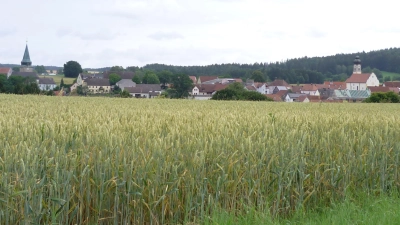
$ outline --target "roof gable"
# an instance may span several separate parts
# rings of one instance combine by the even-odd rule
[[[346,81],[346,83],[366,83],[371,75],[372,74],[352,74]]]
[[[90,79],[86,79],[85,81],[88,86],[110,86],[109,79],[102,79],[92,78],[88,78]]]

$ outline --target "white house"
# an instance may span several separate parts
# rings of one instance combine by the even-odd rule
[[[136,87],[126,87],[123,89],[129,92],[131,96],[138,98],[153,98],[161,94],[161,86],[158,84],[137,84]]]
[[[256,88],[256,91],[262,94],[268,94],[267,91],[267,87],[265,83],[254,83],[254,87]]]
[[[353,73],[346,81],[346,89],[349,90],[367,90],[368,86],[372,87],[373,86],[379,86],[379,81],[377,77],[374,73],[370,73],[362,74],[361,71],[361,61],[360,59],[357,55],[354,61],[354,63]]]
[[[287,94],[286,95],[284,99],[285,102],[297,102],[300,97],[302,96],[306,96],[305,94],[289,93]]]
[[[313,84],[305,84],[301,89],[301,93],[313,96],[318,96],[320,95],[317,85]]]
[[[38,85],[40,90],[45,91],[53,90],[57,86],[53,79],[54,78],[39,78]]]

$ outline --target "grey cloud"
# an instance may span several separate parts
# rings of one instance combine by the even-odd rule
[[[123,35],[120,33],[110,32],[107,30],[91,32],[89,31],[82,32],[84,31],[74,31],[67,29],[59,29],[55,34],[59,37],[64,37],[68,36],[69,37],[74,37],[78,38],[82,40],[112,40],[116,38],[121,35]]]
[[[8,28],[4,29],[0,29],[0,37],[3,37],[15,34],[16,33],[16,29],[14,28]]]
[[[318,29],[317,29],[313,28],[315,29],[311,29],[307,32],[307,36],[315,38],[321,38],[326,37],[326,33]]]
[[[180,34],[175,32],[166,32],[158,31],[158,32],[151,34],[148,37],[150,38],[158,41],[163,40],[184,39],[183,35]]]

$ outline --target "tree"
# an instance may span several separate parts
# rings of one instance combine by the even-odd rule
[[[132,81],[136,83],[136,84],[140,84],[141,82],[141,80],[139,76],[138,75],[134,75],[134,78],[133,76]]]
[[[123,72],[124,70],[125,69],[121,66],[114,66],[110,68],[110,72]]]
[[[250,91],[246,90],[242,84],[236,82],[231,84],[226,88],[222,90],[218,91],[213,95],[211,99],[214,100],[239,100],[260,101],[272,101],[272,99],[267,97],[264,95],[258,92],[254,91]]]
[[[120,97],[123,98],[130,98],[131,96],[129,92],[125,90],[124,89],[121,93],[120,91]]]
[[[12,68],[13,72],[20,72],[20,67],[14,67]]]
[[[172,76],[172,73],[170,71],[164,70],[160,72],[157,75],[161,84],[162,84],[162,88],[164,89],[166,88],[166,84],[169,83]]]
[[[189,76],[185,74],[175,74],[177,75],[173,75],[171,80],[172,88],[168,93],[171,98],[184,98],[188,96],[189,94],[189,92],[193,86],[193,83]]]
[[[69,61],[65,64],[64,65],[64,73],[65,77],[70,77],[74,78],[78,77],[79,74],[83,72],[81,65],[78,62],[74,61]]]
[[[114,73],[113,73],[109,75],[109,80],[111,85],[115,85],[117,82],[121,80],[121,78],[118,74]]]
[[[35,71],[39,74],[47,73],[47,72],[44,66],[42,64],[41,66],[37,66],[35,67]]]
[[[149,72],[146,72],[142,79],[142,83],[145,84],[159,84],[160,82],[156,74],[153,72],[147,71]]]
[[[398,103],[400,102],[400,98],[399,95],[391,91],[391,92],[382,93],[380,92],[372,93],[370,97],[364,100],[365,103]]]
[[[251,79],[255,80],[253,81],[256,82],[263,82],[261,83],[265,82],[264,74],[259,70],[257,70],[253,72],[252,73]]]
[[[63,77],[60,82],[60,86],[61,88],[65,86],[64,85]]]

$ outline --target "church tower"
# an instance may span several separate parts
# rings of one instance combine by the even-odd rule
[[[361,74],[362,70],[361,72],[361,61],[359,57],[360,56],[356,56],[355,61],[354,59],[354,63],[353,74]]]
[[[31,67],[32,63],[32,60],[31,62],[29,52],[28,47],[26,43],[26,46],[22,61],[21,62],[20,72],[33,72],[33,67]]]

